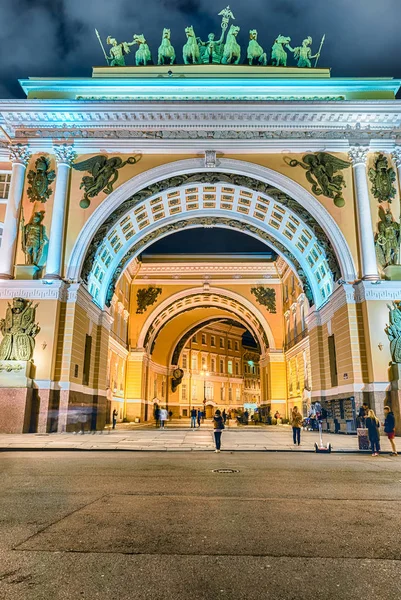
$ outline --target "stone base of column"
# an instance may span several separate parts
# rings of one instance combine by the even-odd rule
[[[396,281],[401,281],[401,265],[388,265],[384,270],[385,279],[387,280]]]
[[[41,277],[43,278],[41,279],[50,280],[61,280],[61,276],[57,274],[47,274],[47,273]]]
[[[14,279],[13,275],[5,273],[0,273],[0,279],[5,280],[12,280]]]
[[[32,421],[35,421],[34,408],[34,390],[31,388],[0,388],[0,433],[17,434],[30,432]]]
[[[380,277],[377,275],[365,275],[362,279],[362,280],[367,281],[376,281],[380,280]]]
[[[40,278],[41,274],[41,268],[35,265],[15,265],[15,279],[20,280],[36,280]]]

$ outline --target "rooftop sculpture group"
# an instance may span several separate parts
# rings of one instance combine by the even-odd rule
[[[207,40],[202,42],[201,37],[197,37],[193,25],[186,27],[185,32],[187,39],[182,51],[183,60],[184,64],[239,64],[241,60],[241,48],[237,39],[240,30],[239,26],[229,23],[235,19],[229,5],[218,14],[222,17],[220,38],[216,39],[215,33],[209,33]],[[309,36],[303,40],[302,44],[294,48],[290,47],[291,37],[279,34],[275,40],[270,55],[270,61],[273,66],[287,66],[288,52],[292,53],[297,62],[297,66],[303,68],[312,68],[312,59],[315,59],[315,68],[320,56],[325,37],[323,36],[318,52],[312,55],[311,47],[313,39]],[[138,49],[135,53],[135,66],[145,66],[152,63],[151,51],[144,35],[135,34],[131,42],[117,42],[116,38],[108,36],[106,42],[110,47],[110,53],[107,54],[97,30],[95,30],[105,58],[109,67],[126,66],[125,57],[131,52],[130,47],[138,44]],[[249,33],[249,41],[247,49],[247,60],[249,65],[268,65],[269,57],[257,40],[258,34],[257,29],[251,29]],[[170,40],[171,36],[171,30],[164,28],[161,43],[158,49],[157,60],[157,65],[174,65],[176,58],[176,52]]]

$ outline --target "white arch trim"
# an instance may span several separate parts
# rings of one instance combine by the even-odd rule
[[[144,347],[145,339],[148,331],[152,325],[156,326],[149,342],[151,345],[156,334],[167,319],[178,315],[178,314],[190,306],[182,304],[186,297],[193,296],[200,296],[204,295],[229,298],[243,307],[252,316],[256,317],[256,323],[248,323],[259,342],[261,349],[265,348],[265,343],[258,330],[257,323],[261,325],[267,337],[270,349],[275,349],[275,340],[270,326],[267,320],[260,310],[251,302],[239,294],[223,288],[211,287],[207,290],[203,287],[199,287],[181,291],[167,298],[151,312],[143,325],[139,335],[137,344],[139,348]],[[211,299],[206,302],[212,307],[227,310],[244,320],[245,315],[240,311],[231,305],[224,305],[220,302],[216,302]],[[170,310],[163,316],[165,310],[175,304],[174,310]],[[194,303],[192,308],[196,308],[196,303]]]
[[[227,315],[222,313],[209,317],[214,321],[208,325],[208,318],[204,318],[197,321],[186,328],[177,336],[172,345],[172,348],[168,358],[168,366],[170,367],[172,364],[172,360],[175,349],[177,345],[184,336],[190,331],[195,328],[198,328],[197,332],[201,331],[204,328],[211,327],[221,321],[227,320]],[[245,320],[235,315],[236,319],[238,323],[243,325],[247,329],[251,329],[251,331],[256,337],[255,333],[251,327],[247,324]],[[203,323],[205,326],[201,327]],[[183,347],[182,351],[185,349]],[[263,351],[263,348],[260,349]],[[231,313],[231,317],[233,316]]]
[[[110,215],[128,198],[142,189],[152,184],[167,178],[185,174],[192,174],[203,171],[230,173],[251,177],[276,187],[294,199],[312,215],[324,230],[334,249],[340,266],[342,277],[347,281],[353,281],[357,279],[357,274],[353,258],[345,238],[334,219],[324,207],[311,193],[296,182],[284,175],[266,167],[249,162],[223,158],[218,160],[215,167],[205,167],[204,159],[189,159],[167,163],[138,175],[121,185],[102,202],[87,221],[80,233],[73,248],[68,265],[66,278],[78,282],[84,260],[91,241],[99,228]]]

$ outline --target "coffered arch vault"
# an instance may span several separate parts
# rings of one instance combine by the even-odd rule
[[[338,226],[323,206],[307,190],[281,174],[251,163],[222,159],[215,168],[205,168],[203,160],[178,161],[139,175],[123,185],[98,207],[82,231],[72,252],[67,277],[72,280],[82,277],[87,283],[92,297],[101,307],[110,301],[115,284],[122,272],[134,257],[157,239],[185,227],[222,227],[241,230],[265,242],[287,261],[298,274],[309,298],[319,308],[333,291],[334,281],[340,276],[349,281],[356,278],[354,264],[347,244]],[[169,176],[160,180],[162,173]]]

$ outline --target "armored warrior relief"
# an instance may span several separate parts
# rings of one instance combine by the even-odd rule
[[[390,341],[390,349],[392,357],[393,363],[401,364],[401,308],[400,304],[393,303],[393,306],[387,305],[389,309],[390,313],[390,324],[386,326],[385,331]]]
[[[386,202],[391,203],[396,194],[396,190],[394,183],[396,180],[396,174],[394,169],[388,165],[388,159],[384,154],[378,153],[375,158],[374,167],[369,169],[369,178],[372,184],[372,190],[373,196],[377,199],[379,203]]]
[[[6,313],[5,319],[0,319],[0,331],[4,337],[0,344],[0,360],[7,360],[28,361],[32,359],[35,345],[35,338],[41,328],[35,322],[35,315],[37,304],[32,307],[32,302],[22,298],[14,298],[12,307],[9,303]]]
[[[378,232],[375,237],[375,242],[377,261],[379,266],[383,269],[390,265],[399,264],[400,242],[400,225],[394,220],[390,209],[385,211],[380,207],[379,214],[381,220],[378,226]]]
[[[27,190],[27,194],[31,202],[38,202],[45,203],[53,192],[49,185],[55,180],[56,175],[54,170],[50,170],[50,159],[44,156],[40,156],[36,161],[35,166],[36,171],[32,170],[29,171],[27,178],[30,185]]]
[[[45,215],[45,211],[34,212],[29,222],[25,225],[24,219],[22,214],[21,226],[22,238],[22,248],[26,258],[26,264],[31,265],[40,266],[45,246],[48,241],[45,230],[45,227],[42,223]]]

